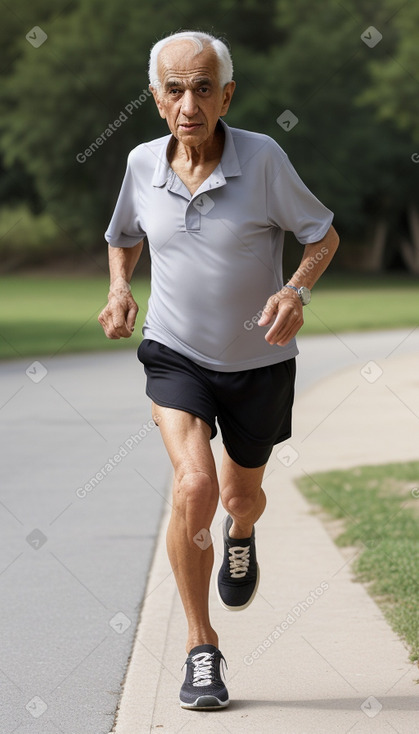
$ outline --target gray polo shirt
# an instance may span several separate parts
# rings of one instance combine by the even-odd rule
[[[104,238],[114,247],[132,247],[147,235],[152,265],[151,291],[146,318],[142,330],[145,337],[162,343],[206,368],[228,372],[261,367],[288,359],[298,354],[295,338],[285,346],[270,345],[263,339],[269,327],[258,327],[256,322],[268,298],[282,288],[282,253],[285,230],[291,231],[302,245],[321,240],[331,225],[333,214],[308,189],[299,177],[285,153],[273,139],[265,135],[229,127],[224,121],[219,120],[225,132],[225,142],[220,164],[193,195],[169,165],[166,153],[171,134],[138,146],[129,153],[127,168],[115,210]]]

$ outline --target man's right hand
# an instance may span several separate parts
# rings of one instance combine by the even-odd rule
[[[119,339],[122,337],[129,338],[132,334],[134,330],[135,322],[138,311],[138,306],[133,298],[129,284],[120,276],[111,284],[108,299],[108,304],[98,316],[98,320],[102,326],[106,335],[110,339]]]

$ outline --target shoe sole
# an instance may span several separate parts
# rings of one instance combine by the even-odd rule
[[[247,602],[243,605],[237,606],[230,606],[225,603],[221,597],[218,586],[218,579],[216,576],[216,590],[218,599],[220,603],[223,608],[229,611],[241,611],[247,608],[252,602],[257,592],[260,578],[259,566],[257,562],[257,577],[255,587],[251,596]]]
[[[220,701],[217,697],[213,696],[201,696],[196,699],[194,703],[189,704],[185,703],[180,700],[180,706],[185,709],[206,710],[211,710],[228,707],[229,703],[229,699],[226,701]]]

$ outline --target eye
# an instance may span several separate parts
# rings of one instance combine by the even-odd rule
[[[210,92],[210,88],[206,86],[203,86],[199,88],[200,93],[205,94],[209,93]]]

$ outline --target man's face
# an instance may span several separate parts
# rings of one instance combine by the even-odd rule
[[[159,73],[161,86],[159,91],[151,87],[161,118],[166,119],[171,132],[177,140],[189,147],[197,147],[212,137],[219,117],[227,113],[236,82],[229,82],[224,88],[220,87],[218,72],[218,59],[214,50],[210,46],[196,54],[196,45],[192,41],[178,40],[167,44],[159,54]]]

